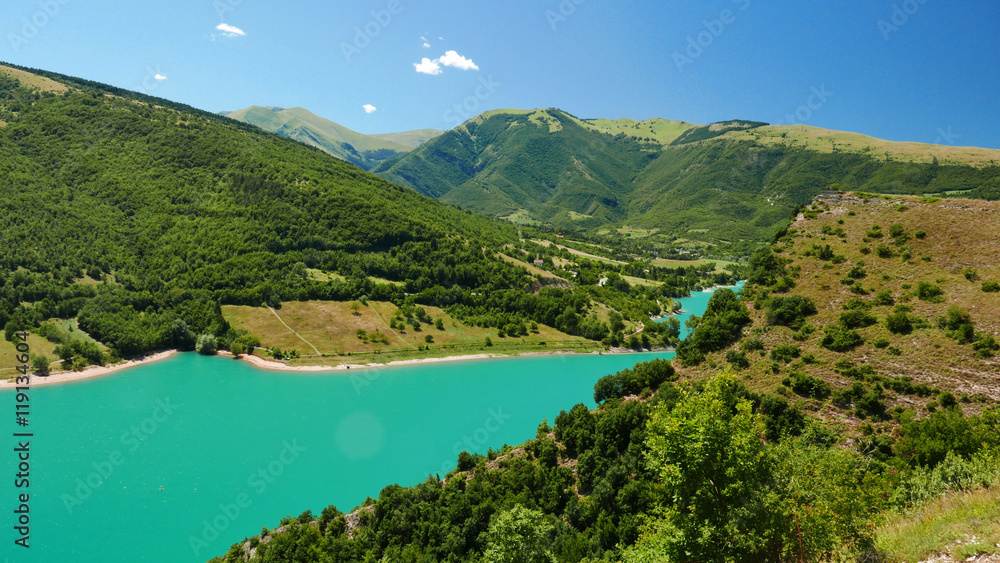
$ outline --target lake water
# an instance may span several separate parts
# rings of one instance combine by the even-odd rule
[[[672,353],[530,356],[321,373],[264,371],[233,359],[185,354],[94,380],[31,389],[30,427],[15,426],[13,391],[0,392],[0,420],[2,425],[0,551],[4,563],[33,562],[203,561],[225,552],[232,543],[278,525],[280,518],[310,509],[317,514],[330,503],[346,512],[391,483],[409,485],[454,468],[460,450],[481,453],[533,438],[538,424],[581,402],[593,407],[593,385],[600,377],[649,359],[672,357]],[[14,488],[19,441],[12,433],[30,430],[30,488]],[[30,493],[30,549],[15,546],[18,493]],[[709,296],[698,294],[683,303],[686,311],[700,315]]]

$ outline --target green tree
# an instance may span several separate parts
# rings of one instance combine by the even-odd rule
[[[37,355],[32,358],[31,364],[34,371],[37,375],[46,376],[50,374],[49,365],[49,359],[43,355]]]
[[[195,347],[196,351],[200,354],[210,355],[215,353],[217,349],[217,343],[215,335],[203,334],[198,337]]]
[[[766,429],[761,416],[753,414],[751,402],[741,396],[744,390],[732,375],[721,375],[711,380],[701,392],[689,387],[672,411],[665,405],[654,411],[648,423],[647,462],[649,468],[658,474],[672,503],[663,520],[653,525],[637,548],[628,552],[627,561],[653,561],[657,554],[675,561],[757,561],[771,558],[781,541],[771,522],[776,516],[776,498],[767,485],[773,477],[775,463],[761,439]]]
[[[496,514],[491,521],[487,534],[487,547],[482,560],[487,563],[546,563],[557,561],[548,548],[554,527],[545,517],[543,513],[518,505],[509,510]]]

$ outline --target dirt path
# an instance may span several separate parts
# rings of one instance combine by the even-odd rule
[[[314,350],[317,356],[322,356],[322,354],[312,343],[307,340],[300,334],[291,328],[278,314],[273,308],[269,307],[269,309],[275,316],[286,328]]]
[[[418,349],[410,343],[405,340],[388,325],[380,314],[377,310],[373,305],[370,304],[368,305],[387,329],[390,332],[401,342],[405,345],[413,349]]]

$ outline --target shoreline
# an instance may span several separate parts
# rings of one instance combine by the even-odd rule
[[[132,359],[112,366],[90,366],[78,372],[74,371],[67,371],[55,372],[47,376],[31,375],[30,387],[49,385],[64,384],[101,377],[124,370],[162,360],[172,356],[179,352],[175,350],[168,350],[153,353],[136,359]],[[0,390],[17,387],[16,380],[10,381],[5,377],[0,383]]]
[[[519,354],[474,354],[390,361],[385,363],[351,364],[342,364],[334,366],[290,366],[280,362],[245,354],[236,359],[227,351],[221,351],[215,355],[247,362],[254,368],[279,372],[331,373],[348,371],[352,369],[359,370],[460,361],[472,361],[488,359],[509,358],[550,355],[605,354],[634,354],[668,352],[673,350],[667,349],[637,352],[632,349],[620,348],[587,352],[559,351],[527,352]],[[67,371],[54,373],[48,376],[33,376],[29,386],[58,385],[93,379],[165,359],[179,353],[176,349],[158,352],[111,366],[91,366],[79,372]],[[0,383],[0,390],[16,388],[17,383],[3,379]]]

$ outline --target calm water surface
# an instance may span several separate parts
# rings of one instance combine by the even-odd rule
[[[613,355],[565,355],[479,360],[319,374],[265,371],[231,359],[184,354],[95,380],[31,389],[30,488],[14,488],[17,466],[13,392],[0,392],[2,531],[0,553],[3,563],[30,562],[204,561],[225,552],[232,543],[260,532],[262,526],[276,527],[280,518],[333,504],[346,512],[391,483],[409,485],[454,468],[459,450],[483,453],[532,438],[540,421],[581,402],[593,407],[593,384],[602,376],[655,357],[672,358],[672,353]],[[30,549],[15,546],[17,493],[30,493]],[[688,313],[701,314],[710,294],[697,294],[683,305]]]

